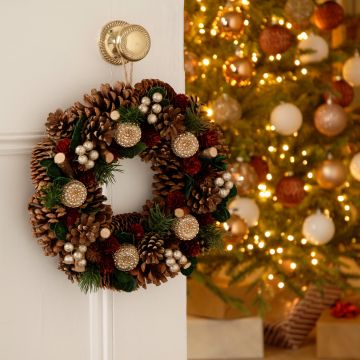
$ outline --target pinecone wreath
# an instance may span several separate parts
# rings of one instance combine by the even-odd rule
[[[103,288],[129,292],[151,284],[159,285],[180,273],[188,276],[195,267],[195,257],[211,248],[214,239],[206,238],[217,231],[207,231],[207,227],[216,227],[216,221],[225,221],[223,209],[236,192],[226,170],[227,162],[227,148],[220,130],[207,122],[196,100],[175,92],[170,85],[158,80],[144,80],[133,87],[119,82],[112,86],[106,84],[84,96],[84,103],[78,102],[65,111],[59,110],[50,114],[46,122],[47,137],[33,149],[31,163],[31,176],[36,190],[28,205],[33,232],[45,254],[59,257],[59,269],[64,272],[70,280],[78,282],[81,289],[86,292]],[[132,158],[138,155],[144,162],[149,162],[154,173],[153,188],[153,199],[146,201],[142,213],[113,214],[111,206],[107,205],[102,186],[114,180],[114,174],[124,158]]]

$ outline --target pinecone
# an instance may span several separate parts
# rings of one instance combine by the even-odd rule
[[[47,132],[50,138],[54,140],[59,140],[59,139],[68,137],[71,138],[75,125],[78,119],[79,119],[77,115],[70,110],[63,111],[59,109],[54,113],[50,113],[45,124]]]
[[[195,182],[194,186],[190,193],[190,196],[187,202],[187,206],[189,207],[191,211],[195,213],[200,214],[210,213],[215,211],[217,206],[222,200],[219,194],[219,189],[215,185],[216,172],[207,176],[202,180]]]
[[[144,96],[146,96],[149,90],[154,87],[161,87],[165,89],[167,93],[167,97],[170,101],[171,102],[176,94],[176,93],[172,87],[168,84],[160,80],[156,79],[145,79],[135,85],[134,87],[138,93],[138,98],[141,98],[140,99]]]
[[[181,108],[175,108],[171,105],[163,109],[163,112],[159,114],[158,121],[155,125],[155,129],[159,131],[161,137],[167,140],[173,140],[179,133],[183,133],[186,129],[184,123],[184,116],[181,112]]]
[[[146,264],[145,262],[140,265],[135,269],[130,272],[130,274],[136,277],[138,282],[139,286],[146,288],[146,285],[152,283],[158,286],[166,282],[168,277],[174,278],[178,273],[171,273],[165,263],[162,262],[158,264]]]
[[[87,198],[85,202],[81,207],[82,208],[90,208],[93,210],[103,209],[104,205],[104,202],[108,199],[103,195],[102,190],[101,186],[100,188],[98,183],[94,183],[94,184],[88,187],[87,190]]]
[[[52,158],[55,145],[51,139],[45,138],[40,142],[36,145],[32,152],[31,165],[31,177],[36,190],[40,190],[44,185],[47,185],[50,180],[46,172],[46,168],[41,165],[40,162],[45,159]]]
[[[93,89],[90,94],[84,95],[84,104],[76,102],[72,110],[80,116],[85,114],[87,118],[94,116],[98,117],[105,114],[109,116],[112,111],[122,106],[137,106],[139,103],[138,96],[134,90],[132,89],[130,85],[126,85],[121,82],[116,82],[112,88],[109,84],[102,84],[99,90]]]
[[[119,215],[117,215],[112,218],[112,222],[110,227],[111,231],[112,232],[117,231],[126,232],[130,232],[131,230],[131,225],[133,224],[140,223],[142,219],[142,215],[139,213],[134,212],[132,213],[127,213]]]
[[[87,139],[99,144],[104,143],[108,146],[111,144],[117,123],[109,118],[105,116],[91,116],[87,121],[84,128],[84,134]]]
[[[138,250],[141,260],[147,264],[157,264],[164,259],[165,248],[164,247],[164,240],[160,238],[158,234],[153,233],[149,233],[139,242],[138,246]]]
[[[29,203],[28,208],[30,217],[30,221],[32,225],[33,229],[33,233],[34,237],[38,238],[38,242],[43,249],[45,255],[50,256],[55,256],[59,254],[63,250],[64,241],[56,239],[54,232],[50,228],[51,224],[59,222],[60,219],[66,215],[66,209],[61,206],[56,207],[50,210],[44,207],[41,203],[41,192],[36,192],[32,197]]]
[[[159,143],[151,147],[147,147],[144,151],[141,152],[140,156],[143,161],[148,162],[152,161],[153,163],[156,158],[157,158],[159,153],[160,153],[160,148],[161,150],[164,146],[164,143],[159,142]]]

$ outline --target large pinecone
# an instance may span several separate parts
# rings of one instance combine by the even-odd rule
[[[139,103],[137,92],[132,89],[130,85],[126,85],[121,82],[116,82],[113,87],[108,84],[101,85],[100,90],[93,89],[90,94],[84,95],[84,104],[78,102],[74,104],[73,111],[75,112],[80,116],[85,114],[87,118],[93,116],[97,117],[106,113],[109,116],[112,111],[122,106],[137,106]]]
[[[33,229],[33,233],[34,237],[38,238],[38,242],[43,249],[45,255],[50,256],[55,256],[59,254],[63,250],[64,241],[56,239],[54,232],[50,229],[50,225],[57,222],[66,215],[66,210],[63,206],[58,206],[50,210],[44,207],[41,203],[41,192],[36,192],[32,197],[29,203],[28,208],[30,217],[30,221],[32,225]]]
[[[104,209],[105,206],[104,203],[107,199],[103,194],[102,191],[103,191],[101,187],[100,188],[98,183],[93,183],[93,184],[87,187],[87,197],[85,203],[80,207],[83,208],[91,208],[92,211],[96,210],[98,211]]]
[[[139,242],[138,246],[138,250],[140,257],[141,261],[147,264],[157,264],[164,259],[165,248],[164,247],[164,240],[160,238],[158,234],[153,233],[149,233]]]
[[[132,213],[126,213],[114,216],[112,219],[111,227],[110,228],[112,232],[118,231],[125,232],[131,232],[131,225],[140,223],[142,219],[142,215],[139,213],[134,212]]]
[[[118,123],[105,116],[99,116],[91,116],[87,121],[84,128],[84,134],[87,139],[99,144],[101,147],[101,143],[105,143],[108,147],[111,144],[113,137],[117,124]]]
[[[154,87],[161,87],[165,89],[167,93],[166,97],[171,101],[172,101],[176,94],[176,93],[172,87],[168,84],[160,80],[156,79],[144,79],[139,83],[135,84],[134,88],[137,90],[140,100],[143,96],[146,96],[149,90]]]
[[[35,146],[32,152],[31,167],[31,176],[33,183],[35,186],[36,190],[40,190],[43,186],[49,183],[50,179],[47,175],[46,168],[41,165],[40,162],[45,159],[52,158],[55,145],[51,139],[45,138],[39,143]]]
[[[184,189],[184,175],[181,170],[181,166],[180,159],[174,156],[169,145],[165,144],[158,148],[156,154],[152,152],[152,164],[151,168],[155,173],[153,179],[154,179],[153,186],[153,193],[155,197],[159,197],[163,198],[167,196],[169,192],[180,190]],[[140,156],[146,161],[147,158],[149,158],[150,153],[145,153]]]
[[[219,188],[215,187],[215,183],[216,173],[207,176],[203,179],[195,182],[194,186],[190,193],[190,196],[187,202],[187,206],[189,207],[192,212],[199,214],[210,213],[215,211],[217,206],[222,200],[219,194]]]
[[[54,140],[58,140],[66,137],[71,138],[75,125],[78,120],[78,116],[70,110],[63,111],[59,109],[54,113],[50,113],[45,124],[47,132],[50,138]]]
[[[171,105],[163,109],[163,111],[159,114],[158,121],[155,125],[155,127],[159,132],[161,137],[167,140],[171,140],[175,139],[178,134],[185,132],[186,129],[184,123],[184,116],[181,112],[181,108],[175,108]]]

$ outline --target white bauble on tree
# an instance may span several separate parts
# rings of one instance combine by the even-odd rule
[[[275,128],[277,132],[283,135],[290,135],[298,131],[302,124],[303,119],[302,114],[299,108],[293,104],[289,103],[282,103],[274,108],[271,113],[270,122]]]
[[[243,197],[237,197],[229,204],[229,210],[231,214],[237,215],[243,219],[249,227],[257,226],[260,215],[260,211],[258,206],[254,200],[249,198]]]
[[[309,34],[307,39],[301,40],[298,45],[298,49],[305,51],[310,51],[312,52],[301,54],[299,58],[302,64],[314,63],[315,62],[320,62],[327,58],[329,54],[329,47],[327,41],[320,36],[312,34]]]
[[[352,176],[358,181],[360,181],[360,151],[359,153],[355,154],[352,159],[350,163],[350,171]]]
[[[355,87],[360,86],[360,57],[358,52],[356,52],[354,56],[350,58],[344,63],[343,70],[343,78],[350,84]]]
[[[334,237],[335,231],[335,225],[333,221],[330,217],[325,216],[322,212],[318,210],[317,212],[307,217],[303,223],[302,232],[304,236],[308,242],[314,245],[323,245],[327,243]]]

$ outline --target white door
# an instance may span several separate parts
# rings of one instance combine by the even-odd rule
[[[97,47],[98,34],[105,23],[117,19],[144,26],[151,35],[152,47],[148,56],[134,66],[134,80],[157,78],[171,83],[177,91],[183,91],[182,32],[183,0],[178,0],[1,0],[0,5],[0,176],[1,181],[0,224],[0,360],[161,360],[165,359],[186,360],[185,279],[180,277],[160,287],[154,287],[131,294],[114,294],[108,291],[86,296],[61,273],[57,270],[54,259],[44,257],[40,248],[32,237],[27,215],[27,202],[33,190],[30,180],[29,163],[31,148],[41,137],[48,112],[64,108],[81,99],[83,94],[103,83],[121,80],[121,69],[103,62]],[[115,212],[126,210],[137,210],[149,195],[151,174],[139,161],[134,160],[125,164],[126,175],[119,175],[115,186],[109,190]],[[136,177],[137,185],[125,189],[131,196],[120,202],[122,186]],[[144,189],[139,196],[138,189]]]

